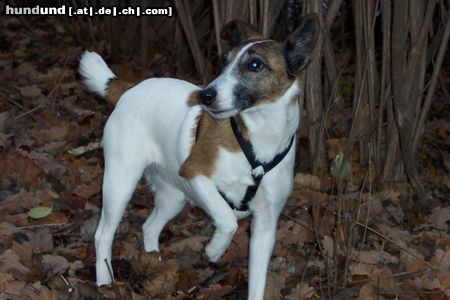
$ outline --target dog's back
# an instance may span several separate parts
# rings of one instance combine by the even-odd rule
[[[135,85],[118,80],[114,74],[99,55],[93,52],[85,52],[80,62],[80,73],[86,86],[92,91],[103,97],[116,106],[105,126],[103,141],[106,160],[109,156],[107,151],[113,151],[120,156],[134,157],[147,164],[152,162],[161,163],[176,173],[182,163],[188,156],[193,143],[196,124],[201,111],[200,107],[191,101],[191,95],[201,88],[188,82],[171,78],[154,78],[145,80]]]

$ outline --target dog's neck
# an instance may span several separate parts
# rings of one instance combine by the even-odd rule
[[[262,162],[267,162],[272,160],[274,156],[283,151],[289,144],[292,137],[296,132],[299,124],[299,105],[297,100],[299,92],[299,86],[296,80],[293,83],[280,98],[273,102],[256,106],[243,111],[240,115],[247,129],[249,139],[253,147],[257,159]]]

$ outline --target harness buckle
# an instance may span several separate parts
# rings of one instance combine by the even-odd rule
[[[265,174],[265,170],[263,166],[261,165],[259,165],[259,166],[253,169],[251,173],[253,178],[263,177]]]

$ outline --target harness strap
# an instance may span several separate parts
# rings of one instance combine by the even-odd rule
[[[242,136],[242,134],[239,129],[235,118],[231,117],[230,122],[232,129],[236,139],[248,161],[252,168],[252,176],[254,183],[253,185],[249,185],[239,207],[236,208],[234,204],[228,199],[223,192],[219,190],[219,192],[232,209],[235,209],[241,211],[247,211],[249,202],[253,199],[258,189],[264,175],[271,170],[280,163],[290,150],[292,146],[295,139],[295,133],[292,137],[288,146],[281,152],[276,155],[270,162],[264,163],[259,161],[255,156],[252,144]],[[262,171],[256,169],[262,167]]]

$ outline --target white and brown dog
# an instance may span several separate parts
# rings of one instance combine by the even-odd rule
[[[267,271],[275,240],[277,220],[292,189],[295,152],[295,136],[299,123],[300,111],[298,97],[301,87],[296,77],[308,62],[319,32],[319,24],[316,16],[310,15],[305,17],[299,28],[282,43],[263,38],[252,26],[240,21],[232,21],[223,29],[222,38],[235,47],[226,55],[227,65],[221,74],[204,89],[185,81],[167,78],[154,78],[146,80],[134,86],[119,81],[98,54],[85,51],[80,63],[79,71],[89,89],[117,104],[105,126],[103,140],[105,167],[103,186],[103,205],[100,223],[95,235],[97,285],[111,284],[111,251],[114,234],[138,181],[144,175],[154,188],[155,208],[143,226],[145,251],[159,251],[158,238],[164,226],[181,211],[188,200],[204,209],[214,222],[215,232],[205,250],[210,261],[217,262],[227,249],[238,226],[237,219],[253,214],[249,260],[249,299],[263,299]]]

